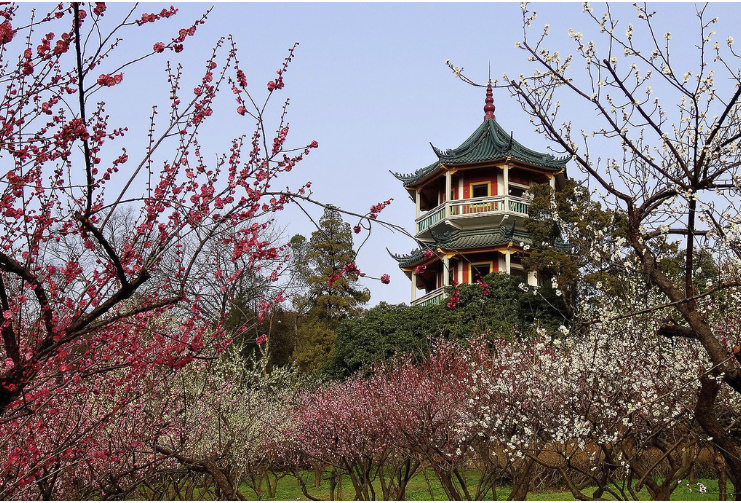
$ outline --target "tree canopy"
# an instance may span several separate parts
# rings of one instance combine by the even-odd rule
[[[556,337],[562,335],[558,328],[568,324],[568,315],[563,301],[551,284],[545,284],[536,295],[521,286],[521,279],[498,273],[493,273],[486,276],[481,284],[464,284],[457,287],[459,302],[453,309],[444,304],[429,306],[390,305],[383,302],[367,311],[363,316],[346,319],[339,323],[332,357],[323,370],[326,375],[336,378],[345,377],[373,363],[385,361],[396,356],[414,355],[419,358],[429,353],[432,343],[435,339],[462,340],[478,335],[494,339],[502,337],[515,338],[526,338],[534,336],[539,329]]]

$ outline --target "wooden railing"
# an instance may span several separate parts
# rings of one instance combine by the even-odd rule
[[[450,216],[470,215],[480,213],[499,212],[504,209],[504,196],[495,196],[491,197],[484,197],[461,200],[450,201]]]
[[[419,305],[423,306],[436,305],[440,304],[443,300],[445,295],[444,288],[439,288],[434,290],[419,298],[412,301],[411,305]]]
[[[416,221],[417,225],[417,233],[423,232],[425,230],[431,227],[439,221],[445,218],[446,212],[446,207],[445,203],[443,203]]]
[[[529,201],[521,197],[509,196],[490,196],[476,198],[448,201],[437,206],[415,221],[418,234],[424,232],[442,220],[446,219],[465,218],[486,215],[513,213],[526,217],[528,213]]]

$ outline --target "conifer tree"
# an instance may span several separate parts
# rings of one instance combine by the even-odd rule
[[[351,226],[343,221],[340,213],[336,208],[328,207],[320,220],[318,229],[313,232],[308,242],[301,236],[296,236],[291,240],[297,260],[295,266],[301,270],[306,279],[306,292],[294,298],[294,304],[298,312],[306,313],[297,329],[297,346],[293,356],[302,371],[309,372],[315,370],[330,357],[335,337],[335,330],[340,320],[362,314],[364,305],[370,298],[370,292],[358,284],[359,275],[354,266],[355,254]]]

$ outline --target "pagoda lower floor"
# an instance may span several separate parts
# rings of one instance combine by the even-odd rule
[[[500,272],[523,278],[522,282],[531,285],[538,285],[538,278],[535,271],[526,271],[523,266],[524,250],[520,247],[511,246],[495,249],[471,250],[464,251],[439,249],[422,251],[417,259],[408,264],[403,265],[402,269],[411,280],[411,305],[431,305],[441,303],[445,295],[444,287],[452,285],[478,282],[491,273]]]

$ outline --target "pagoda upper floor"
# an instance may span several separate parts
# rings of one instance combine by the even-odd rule
[[[415,237],[426,241],[432,228],[442,223],[459,229],[494,225],[505,216],[526,218],[529,202],[523,195],[533,183],[549,183],[557,191],[565,182],[565,167],[570,158],[537,152],[522,145],[496,121],[493,112],[487,111],[484,120],[472,134],[457,148],[443,150],[431,145],[438,160],[410,174],[391,173],[402,182],[416,206]],[[491,98],[491,87],[487,91],[487,107]]]

